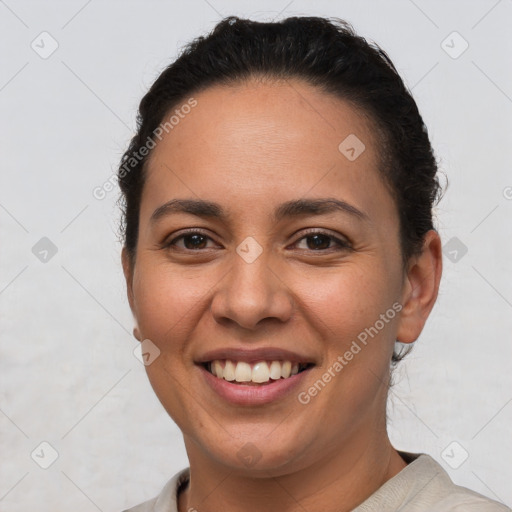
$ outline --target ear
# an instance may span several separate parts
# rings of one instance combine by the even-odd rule
[[[133,288],[133,266],[126,248],[127,247],[123,247],[121,255],[123,271],[125,277],[127,289],[127,295],[131,311],[136,321],[136,314],[134,305]],[[137,326],[135,326],[133,331],[134,337],[141,342],[141,338],[139,330]]]
[[[436,230],[429,230],[425,236],[421,254],[412,258],[404,280],[401,303],[403,307],[401,311],[397,334],[397,340],[403,343],[411,343],[417,340],[437,299],[442,270],[442,247],[440,238]]]
[[[121,257],[123,270],[127,288],[127,294],[130,307],[133,313],[134,311],[133,288],[132,281],[133,283],[133,271],[132,264],[130,260],[127,248],[124,246],[122,249]]]

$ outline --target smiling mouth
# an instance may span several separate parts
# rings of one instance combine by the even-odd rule
[[[251,364],[243,361],[221,360],[216,360],[207,362],[202,365],[205,369],[216,377],[235,384],[248,385],[262,385],[271,383],[281,379],[287,379],[312,367],[314,363],[294,363],[284,360],[261,361]]]

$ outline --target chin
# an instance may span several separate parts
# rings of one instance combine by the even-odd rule
[[[230,429],[222,430],[215,436],[210,436],[206,439],[201,439],[196,435],[192,435],[193,444],[201,446],[203,452],[207,452],[216,464],[224,465],[231,470],[235,470],[237,474],[250,475],[256,477],[275,477],[285,475],[297,470],[301,460],[304,460],[306,450],[308,446],[303,429],[301,436],[295,435],[288,422],[278,434],[275,423],[263,431],[260,425],[248,425],[247,432],[237,424],[236,433],[230,434]],[[254,428],[259,428],[260,432],[254,432]],[[204,434],[204,429],[200,434]],[[272,429],[276,430],[273,434]]]

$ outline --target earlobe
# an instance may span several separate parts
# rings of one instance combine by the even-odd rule
[[[437,299],[442,269],[442,250],[440,237],[435,230],[431,230],[425,235],[422,253],[414,258],[411,262],[404,283],[402,308],[397,334],[397,338],[403,343],[411,343],[417,340]]]

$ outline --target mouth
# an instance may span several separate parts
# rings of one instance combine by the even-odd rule
[[[213,394],[214,400],[218,398],[235,406],[260,406],[280,401],[292,399],[301,387],[306,387],[309,373],[320,361],[319,357],[271,346],[255,348],[241,347],[215,349],[202,354],[193,361],[201,371],[202,381]]]
[[[244,386],[257,386],[268,385],[277,381],[288,379],[313,367],[315,363],[305,362],[294,362],[287,360],[262,360],[251,363],[244,361],[238,361],[230,359],[215,359],[201,364],[205,370],[217,378],[234,384],[238,384]]]

